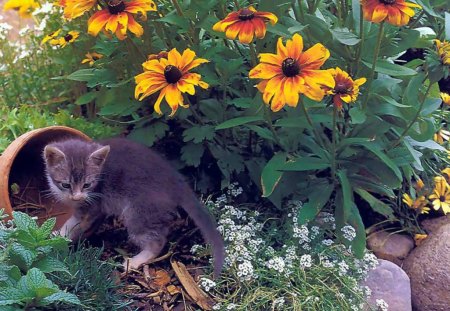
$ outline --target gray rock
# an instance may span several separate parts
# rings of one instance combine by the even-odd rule
[[[365,281],[362,285],[368,286],[371,289],[372,293],[368,302],[369,306],[366,307],[366,310],[377,310],[377,306],[376,299],[383,299],[388,305],[388,311],[412,311],[411,300],[411,294],[410,281],[408,275],[397,265],[387,260],[379,259],[379,265],[374,269],[369,272]]]
[[[426,240],[419,246],[414,249],[404,262],[403,268],[409,276],[411,280],[412,302],[414,308],[418,311],[450,311],[450,305],[450,224],[446,224],[441,226],[430,234]]]
[[[448,224],[450,224],[450,214],[448,214],[448,215],[435,218],[430,218],[426,219],[421,222],[421,226],[428,234],[436,230],[443,225]]]
[[[379,258],[383,259],[388,260],[400,266],[401,266],[403,261],[408,255],[414,247],[414,240],[410,237],[406,235],[396,234],[392,234],[388,232],[380,231],[369,236],[367,243],[368,243],[368,248],[372,250],[375,255]]]

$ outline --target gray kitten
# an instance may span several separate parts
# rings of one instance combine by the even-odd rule
[[[224,244],[215,222],[179,173],[164,159],[144,146],[125,139],[116,138],[98,142],[89,142],[71,139],[46,145],[43,153],[46,166],[47,179],[51,193],[56,200],[71,206],[75,212],[60,229],[60,234],[76,239],[83,233],[92,232],[106,216],[117,216],[122,219],[132,242],[141,248],[141,252],[124,263],[125,267],[136,268],[158,256],[165,244],[170,230],[169,225],[177,216],[177,207],[181,206],[194,221],[207,241],[212,244],[215,261],[215,274],[219,276],[224,260]]]

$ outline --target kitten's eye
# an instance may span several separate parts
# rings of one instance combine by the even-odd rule
[[[83,185],[83,189],[86,189],[90,187],[91,185],[91,183],[86,183]]]
[[[72,186],[68,183],[61,183],[61,187],[65,189],[70,189],[71,187]]]

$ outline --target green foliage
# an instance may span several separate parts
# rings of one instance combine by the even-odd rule
[[[55,224],[55,219],[49,219],[40,226],[37,225],[36,221],[26,214],[21,212],[13,212],[14,221],[12,225],[0,224],[0,306],[13,310],[49,306],[57,302],[73,305],[81,305],[80,301],[76,295],[62,290],[47,277],[49,273],[58,271],[62,273],[69,273],[66,266],[58,257],[58,253],[68,252],[68,240],[59,236],[52,236],[52,231]]]

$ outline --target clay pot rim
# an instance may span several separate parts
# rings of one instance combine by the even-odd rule
[[[64,134],[89,141],[91,140],[91,138],[79,130],[66,126],[61,126],[57,125],[55,126],[51,126],[35,129],[25,133],[15,139],[3,152],[0,156],[0,208],[4,208],[4,213],[12,217],[13,208],[10,199],[9,179],[12,167],[17,156],[30,141],[52,131],[56,131],[61,132],[62,137]]]

